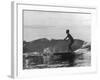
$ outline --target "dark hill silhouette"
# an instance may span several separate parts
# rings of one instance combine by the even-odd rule
[[[68,50],[69,40],[60,40],[62,39],[57,40],[55,39],[49,40],[45,38],[41,38],[43,39],[38,39],[33,41],[27,42],[24,41],[23,43],[24,47],[23,45],[23,51],[24,53],[29,52],[38,52],[42,53],[45,48],[51,48],[51,49],[56,51],[54,52],[66,52]],[[84,42],[84,41],[78,39],[74,39],[74,42],[72,46],[73,51],[77,50],[77,49],[81,48]]]

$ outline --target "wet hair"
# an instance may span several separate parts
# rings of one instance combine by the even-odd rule
[[[67,28],[66,33],[69,33],[69,30]]]

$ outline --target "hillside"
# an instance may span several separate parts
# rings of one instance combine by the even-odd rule
[[[60,52],[67,52],[69,43],[69,40],[60,40],[62,39],[57,40],[55,39],[49,40],[45,38],[41,38],[43,39],[39,39],[32,41],[29,42],[23,41],[23,53],[30,52],[38,52],[42,53],[45,48],[50,48],[51,51]],[[84,41],[77,39],[75,39],[73,44],[72,47],[72,48],[74,51],[82,47],[82,46],[84,42]]]

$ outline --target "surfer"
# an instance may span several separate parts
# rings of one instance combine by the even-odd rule
[[[68,46],[70,51],[74,51],[72,49],[72,45],[74,41],[74,39],[73,38],[69,32],[69,30],[66,30],[66,33],[67,35],[64,40],[69,40],[70,41]]]

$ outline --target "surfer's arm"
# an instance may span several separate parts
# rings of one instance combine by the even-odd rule
[[[68,36],[67,36],[63,39],[66,40],[67,40]]]

